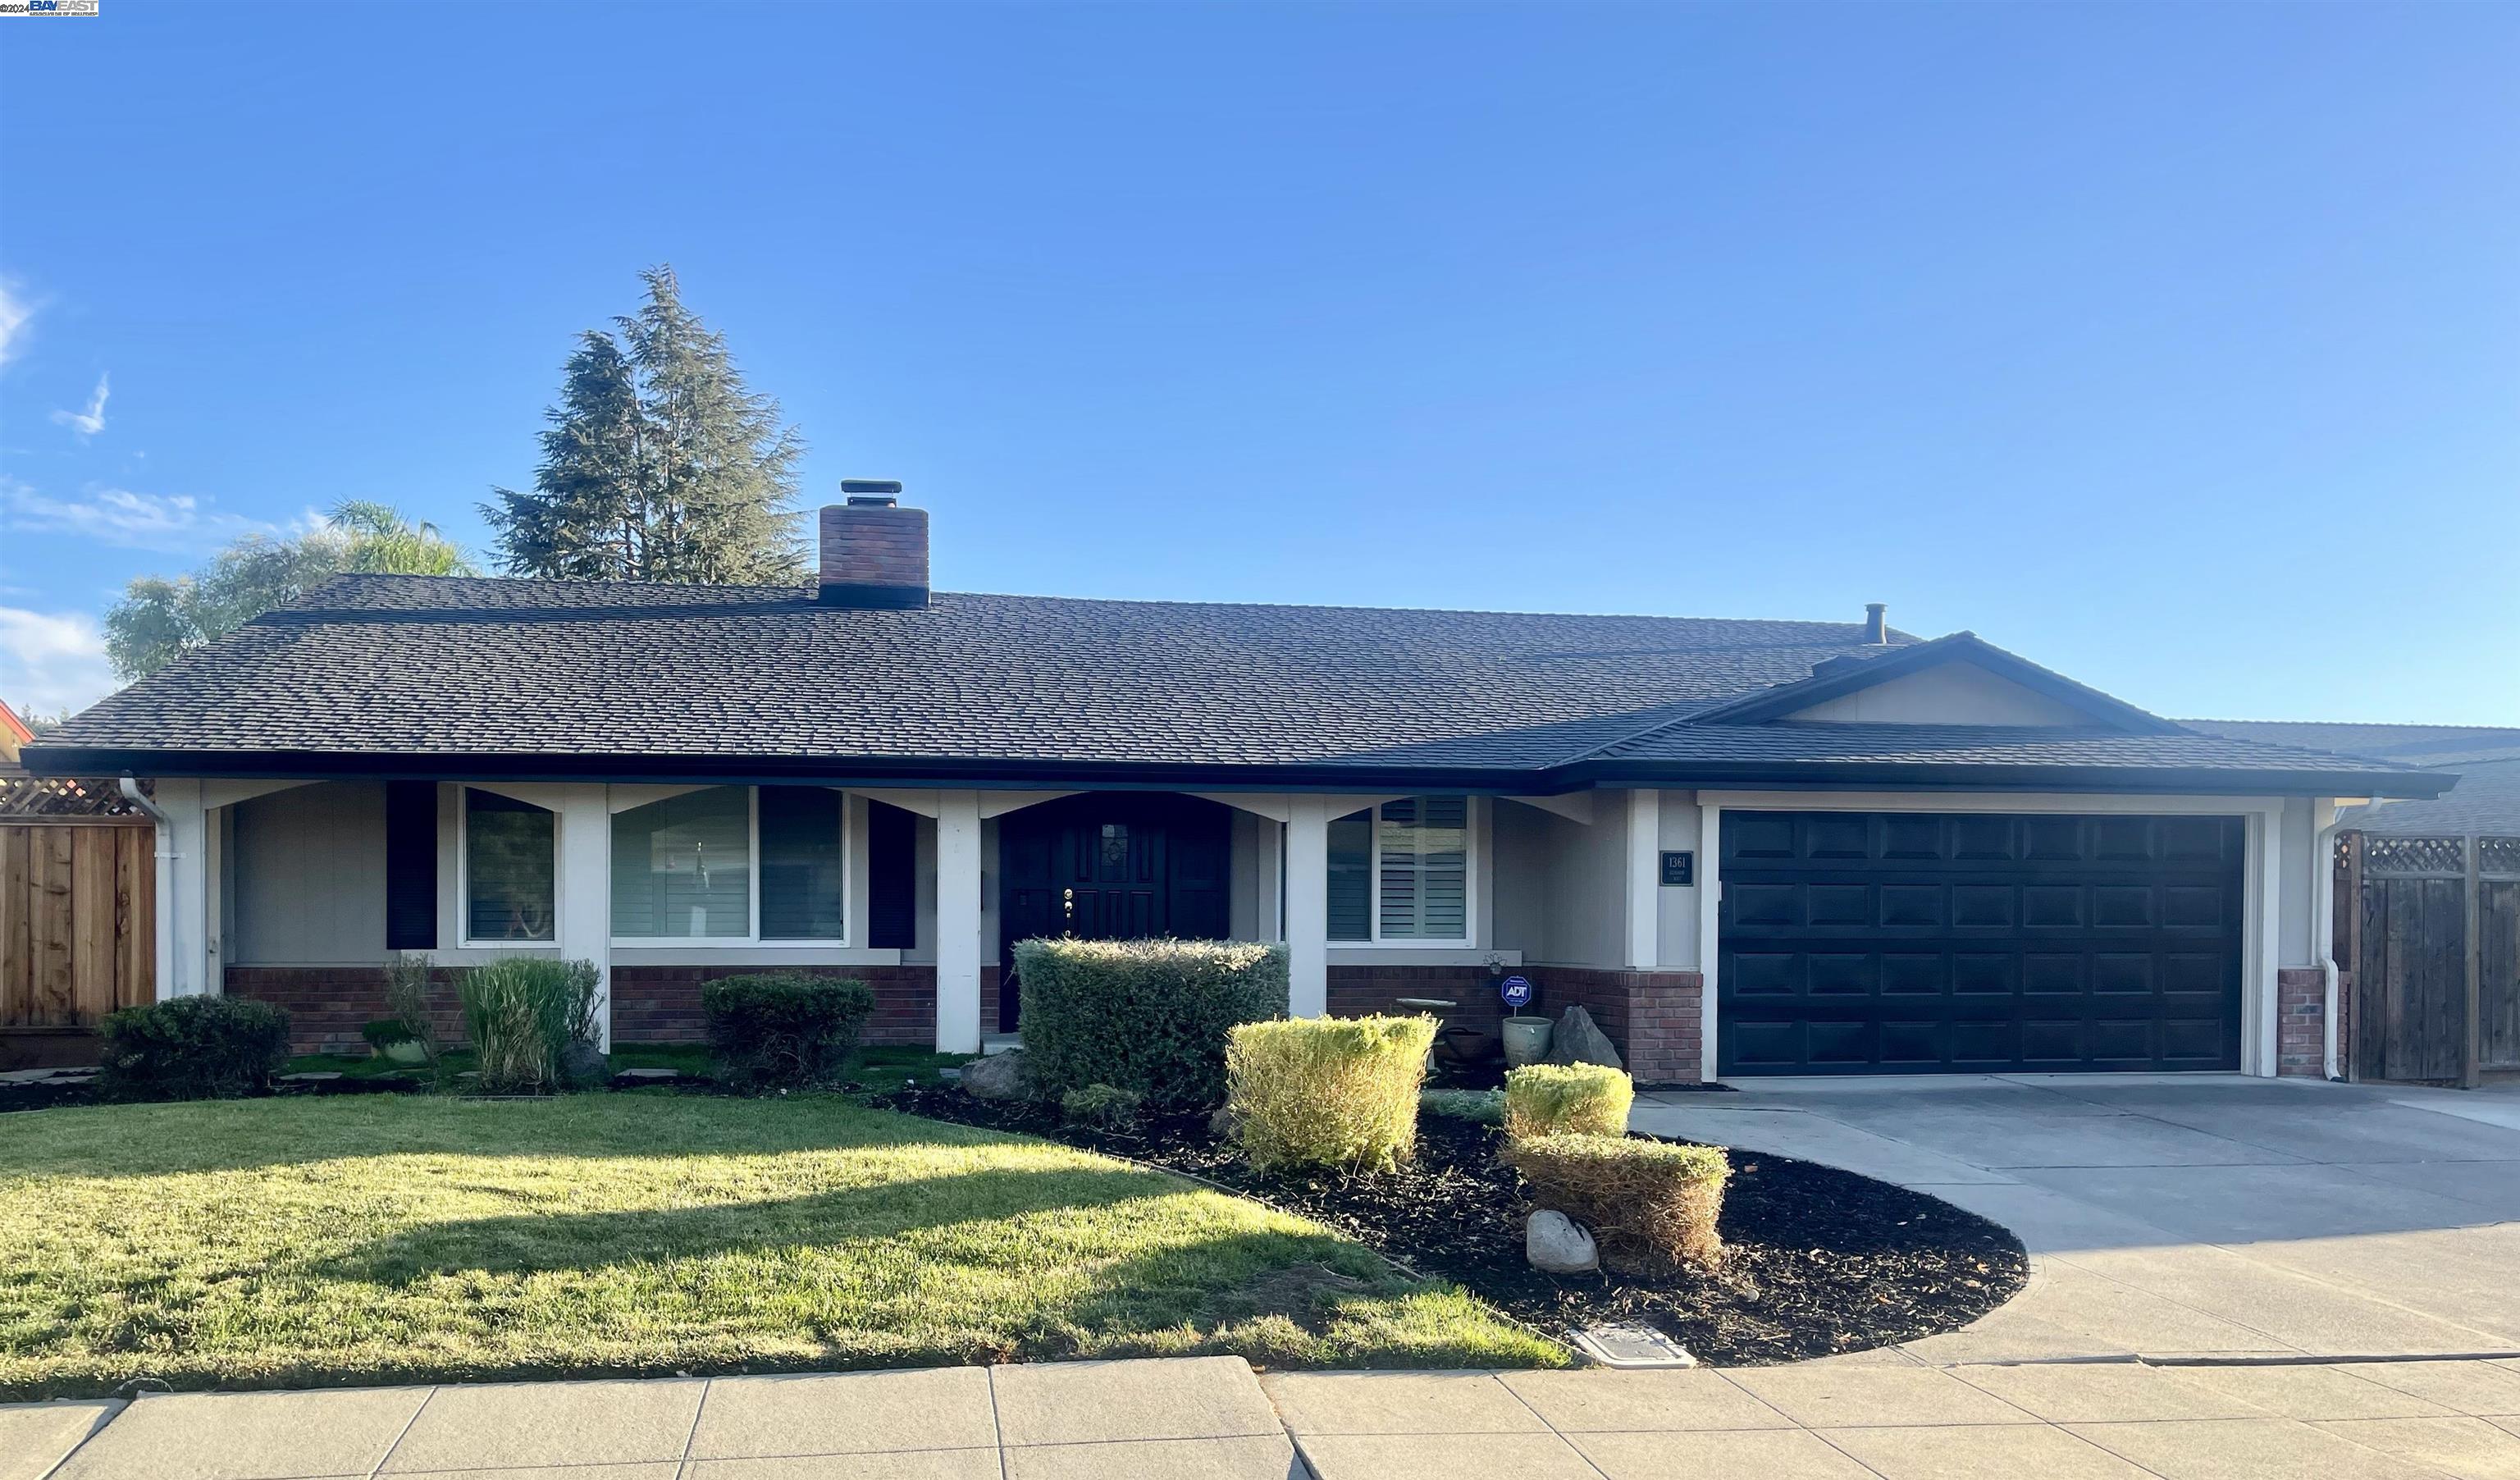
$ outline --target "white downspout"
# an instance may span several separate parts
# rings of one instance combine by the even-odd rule
[[[2324,987],[2322,1077],[2330,1081],[2341,1080],[2340,973],[2333,955],[2335,870],[2333,843],[2343,809],[2335,800],[2322,798],[2313,804],[2325,813],[2326,822],[2315,830],[2312,874],[2313,887],[2312,944],[2315,960],[2322,971]]]
[[[181,912],[172,907],[174,899],[174,864],[180,855],[173,850],[174,820],[142,790],[136,779],[126,774],[117,781],[121,796],[154,821],[156,839],[156,889],[159,922],[166,938],[159,959],[167,964],[170,977],[152,994],[161,1000],[173,986],[172,969],[182,959],[177,929]]]

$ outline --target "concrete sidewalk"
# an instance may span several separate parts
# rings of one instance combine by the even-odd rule
[[[1060,1364],[842,1374],[155,1396],[129,1403],[0,1407],[0,1480],[2255,1480],[2317,1474],[2324,1480],[2520,1480],[2520,1360],[2195,1368],[2110,1365],[1924,1367],[1898,1355],[1717,1372],[1254,1373],[1237,1358]]]

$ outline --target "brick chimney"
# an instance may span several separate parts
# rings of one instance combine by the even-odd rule
[[[818,601],[823,605],[866,608],[922,608],[929,603],[928,520],[926,511],[899,507],[900,482],[887,480],[846,479],[842,482],[845,503],[822,507],[819,518],[820,565]]]

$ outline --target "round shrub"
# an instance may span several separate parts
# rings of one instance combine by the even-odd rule
[[[1723,1245],[1718,1227],[1730,1165],[1724,1149],[1636,1138],[1559,1133],[1508,1142],[1503,1156],[1529,1184],[1536,1206],[1561,1212],[1592,1229],[1605,1266],[1639,1272],[1665,1272],[1685,1260],[1710,1266],[1721,1262]]]
[[[1355,1018],[1307,1018],[1243,1024],[1234,1029],[1228,1054],[1229,1103],[1243,1151],[1261,1169],[1388,1170],[1413,1155],[1423,1064],[1439,1023],[1429,1016],[1371,1016]]]
[[[1204,1108],[1223,1099],[1228,1033],[1237,1025],[1281,1016],[1288,1007],[1287,962],[1283,945],[1166,939],[1115,940],[1040,939],[1021,942],[1014,947],[1024,1049],[1039,1093],[1054,1098],[1100,1083],[1128,1090],[1162,1107]]]
[[[800,973],[761,973],[727,977],[705,983],[700,994],[709,1041],[727,1083],[740,1089],[803,1086],[819,1082],[837,1072],[855,1051],[863,1025],[874,1009],[874,991],[864,981]]]
[[[266,1094],[290,1055],[290,1015],[285,1009],[262,1002],[219,996],[191,996],[116,1010],[98,1023],[103,1042],[96,1091],[100,1099],[116,1100],[221,1099]]]
[[[1618,1068],[1590,1063],[1533,1064],[1508,1071],[1504,1092],[1503,1124],[1508,1136],[1518,1139],[1561,1133],[1623,1137],[1634,1096],[1633,1080]]]

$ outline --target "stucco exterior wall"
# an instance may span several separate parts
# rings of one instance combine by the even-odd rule
[[[2030,726],[2075,726],[2092,724],[2091,717],[2061,702],[1965,662],[1948,662],[1816,704],[1787,716],[1794,721],[1809,722]]]
[[[296,787],[243,801],[232,810],[231,824],[223,835],[229,880],[221,911],[228,919],[222,949],[229,964],[270,965],[375,964],[384,956],[386,890],[384,868],[384,786],[378,783],[329,783]]]

